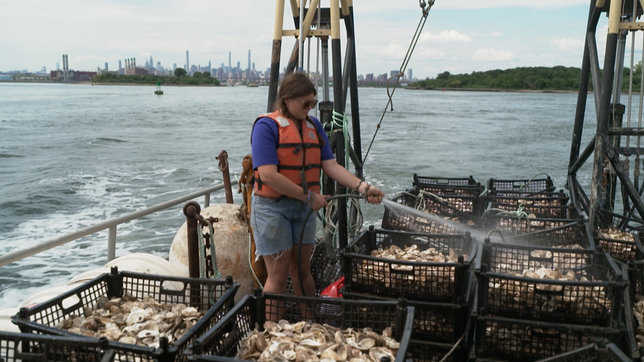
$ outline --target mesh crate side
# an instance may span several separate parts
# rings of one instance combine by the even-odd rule
[[[245,296],[224,318],[186,350],[186,354],[192,354],[191,360],[238,361],[234,358],[241,347],[241,341],[254,329],[263,330],[263,325],[258,325],[264,318],[264,312],[268,313],[268,318],[277,320],[284,319],[292,323],[304,320],[303,315],[310,315],[312,322],[321,324],[327,323],[333,327],[359,329],[368,327],[378,333],[382,333],[385,328],[392,328],[393,336],[400,336],[400,345],[396,360],[402,361],[407,350],[412,330],[412,325],[414,317],[414,306],[400,307],[397,302],[377,302],[351,301],[342,299],[302,297],[274,294],[264,294],[253,296]],[[266,304],[277,305],[277,311],[262,307]],[[324,310],[324,305],[340,307],[328,310]]]
[[[100,361],[105,353],[104,348],[107,348],[106,341],[90,340],[78,338],[55,337],[51,336],[8,332],[0,331],[0,360],[7,362],[30,361],[56,362],[79,361]]]
[[[186,361],[186,356],[182,353],[187,347],[190,344],[217,324],[235,305],[235,296],[240,286],[237,282],[234,285],[228,288],[223,295],[218,298],[216,302],[196,324],[190,329],[190,333],[185,334],[179,339],[172,344],[170,354],[175,356],[174,361]]]
[[[613,343],[606,344],[597,342],[580,348],[548,358],[538,361],[539,362],[577,362],[581,361],[586,362],[631,362],[634,360],[627,356]]]
[[[451,302],[465,299],[466,290],[472,278],[471,271],[476,255],[477,247],[472,238],[464,235],[428,235],[382,230],[370,230],[358,239],[344,256],[345,262],[345,290],[348,292],[374,294],[386,297],[405,297],[412,300],[443,302]],[[395,260],[382,257],[374,257],[370,255],[374,250],[387,248],[394,245],[403,249],[407,246],[416,245],[420,251],[434,248],[444,255],[452,254],[464,256],[462,263],[454,262],[418,262]]]
[[[592,343],[598,338],[605,338],[611,341],[617,341],[621,338],[622,332],[616,329],[558,323],[535,322],[524,320],[490,317],[478,317],[476,332],[476,357],[527,361],[533,361],[554,356],[563,352],[569,352]]]
[[[470,176],[466,178],[450,178],[446,177],[426,176],[420,176],[414,173],[413,180],[414,185],[420,184],[425,185],[431,185],[454,186],[480,186],[481,184],[474,177]]]
[[[261,321],[257,320],[259,310],[256,298],[251,295],[246,295],[217,323],[211,328],[198,338],[184,350],[184,355],[213,355],[229,357],[235,357],[241,345],[241,341],[249,335],[255,328],[259,329],[263,326],[258,325]]]
[[[425,302],[408,300],[407,304],[415,308],[412,334],[412,338],[419,340],[446,343],[456,343],[466,331],[468,321],[472,304],[468,301],[462,304]],[[384,300],[395,301],[395,299],[390,299],[371,294],[349,293],[344,292],[344,299],[361,300]]]
[[[85,316],[85,309],[95,309],[100,299],[107,300],[105,296],[114,296],[114,289],[123,295],[152,296],[157,302],[171,305],[193,303],[198,308],[202,305],[213,308],[203,308],[205,315],[178,340],[172,343],[167,350],[112,341],[108,341],[108,346],[116,352],[115,361],[130,361],[135,360],[152,361],[158,358],[171,358],[184,348],[186,343],[194,338],[194,334],[200,334],[205,327],[213,323],[213,319],[221,318],[225,309],[229,309],[234,303],[234,295],[240,285],[232,283],[232,279],[225,280],[197,279],[152,275],[140,273],[114,271],[111,275],[105,274],[49,301],[30,309],[21,309],[20,313],[12,321],[25,331],[62,336],[70,336],[95,340],[96,338],[83,336],[58,328],[61,322],[71,319],[73,315]],[[78,302],[71,307],[65,307],[65,301],[73,298]],[[190,291],[200,290],[201,298],[195,298],[195,293]],[[176,289],[172,285],[183,286]],[[53,314],[60,318],[50,318]]]
[[[536,193],[538,192],[553,191],[555,188],[551,178],[547,177],[548,178],[534,179],[518,179],[514,180],[500,179],[496,179],[492,178],[488,180],[487,185],[488,190],[510,191],[525,192],[532,192]]]
[[[446,220],[432,220],[432,215],[427,214],[427,217],[416,216],[413,209],[408,212],[401,210],[394,210],[386,207],[385,209],[382,221],[382,228],[384,229],[423,233],[434,234],[458,234],[458,228]]]

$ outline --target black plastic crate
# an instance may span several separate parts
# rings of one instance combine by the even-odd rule
[[[635,259],[636,260],[644,259],[644,250],[639,242],[639,234],[644,228],[641,220],[630,218],[604,210],[600,210],[596,216],[596,224],[597,230],[595,230],[593,235],[597,246],[602,247],[603,250],[609,252],[615,258],[624,261]],[[611,237],[610,234],[614,234],[618,232],[626,233],[631,235],[633,240],[628,240]]]
[[[564,192],[553,193],[549,196],[544,196],[526,197],[510,194],[503,194],[498,196],[496,192],[492,192],[484,197],[487,210],[492,211],[497,210],[517,212],[521,212],[536,218],[573,219],[577,219],[579,216],[574,206],[569,204],[569,198]]]
[[[487,181],[487,189],[497,191],[497,192],[510,191],[528,194],[537,194],[543,192],[550,192],[555,190],[555,187],[551,178],[549,176],[545,178],[533,179],[517,179],[513,180],[507,179],[496,179],[492,178]]]
[[[482,217],[481,225],[483,229],[487,231],[495,230],[501,233],[506,243],[519,244],[529,243],[533,245],[544,246],[562,246],[578,244],[587,249],[594,249],[595,245],[589,232],[588,224],[580,219],[562,219],[530,218],[497,214],[487,214]]]
[[[130,361],[134,359],[144,361],[152,361],[156,359],[173,360],[175,356],[180,360],[184,357],[181,352],[187,345],[214,325],[234,304],[234,297],[239,287],[239,283],[233,283],[232,278],[228,277],[224,280],[187,278],[146,274],[124,271],[120,272],[113,267],[111,273],[102,275],[55,298],[30,308],[21,308],[20,312],[12,320],[22,332],[77,337],[81,336],[55,327],[72,315],[85,316],[85,309],[95,307],[100,299],[107,298],[122,297],[127,294],[140,300],[146,297],[153,297],[157,302],[172,305],[181,303],[194,307],[201,311],[207,311],[203,317],[179,339],[165,347],[163,342],[158,348],[128,344],[109,340],[109,347],[116,352],[118,361]]]
[[[636,302],[635,295],[644,296],[644,260],[628,260],[626,263],[628,271],[628,275],[630,284],[631,301]]]
[[[477,196],[445,195],[437,195],[416,189],[400,193],[392,198],[392,201],[426,213],[434,214],[442,217],[446,217],[453,221],[467,224],[469,226],[477,226],[480,222],[480,217],[483,211],[483,202],[481,198]]]
[[[470,351],[467,345],[460,344],[454,348],[454,345],[449,343],[442,343],[417,340],[410,340],[407,356],[408,360],[412,360],[414,362],[464,362],[468,361]]]
[[[318,293],[337,280],[344,275],[344,261],[341,250],[334,247],[329,241],[317,241],[311,260],[311,271],[314,281],[316,290]]]
[[[455,343],[467,332],[468,322],[471,312],[471,300],[467,300],[460,304],[427,302],[407,300],[407,305],[415,307],[412,335],[412,339],[426,341],[448,343]],[[344,298],[355,300],[384,300],[395,301],[395,299],[382,298],[376,295],[344,292]]]
[[[478,314],[543,321],[595,325],[614,327],[621,317],[624,292],[628,282],[621,270],[607,253],[578,249],[545,248],[495,243],[486,241],[482,249],[480,269],[476,270],[479,288]],[[545,279],[525,272],[539,270],[549,274]],[[576,280],[558,280],[556,274],[560,276],[572,274]]]
[[[613,343],[596,342],[577,349],[538,361],[539,362],[618,362],[632,362],[633,360],[624,353],[618,346]]]
[[[601,229],[602,228],[614,227],[622,231],[644,231],[644,221],[640,219],[629,217],[611,212],[607,210],[599,210],[596,214],[596,226]]]
[[[49,362],[94,361],[108,362],[113,360],[114,351],[109,349],[107,339],[91,340],[80,338],[18,333],[0,331],[0,361],[7,362],[30,361]]]
[[[257,291],[254,295],[247,295],[219,322],[184,351],[185,354],[192,355],[191,360],[204,361],[241,361],[235,358],[241,346],[241,342],[256,328],[261,331],[266,320],[286,320],[293,324],[306,319],[319,324],[327,324],[333,327],[360,329],[368,327],[380,334],[387,328],[392,328],[392,334],[400,344],[395,361],[400,362],[404,361],[411,335],[414,316],[414,307],[406,306],[404,302],[346,300],[341,298],[318,298],[262,293]],[[266,309],[267,302],[276,307],[272,310]]]
[[[473,196],[480,196],[486,188],[482,185],[471,176],[468,178],[449,178],[425,176],[419,176],[414,173],[413,184],[415,188],[430,192],[439,195],[450,195]]]
[[[641,246],[638,233],[630,233],[633,239],[634,240],[628,240],[612,237],[606,233],[607,229],[601,229],[596,231],[594,238],[596,244],[603,250],[610,253],[612,257],[620,261],[635,260],[639,260],[644,259],[644,250]]]
[[[466,299],[468,288],[473,278],[472,271],[479,244],[468,234],[462,235],[435,235],[376,229],[371,228],[365,231],[348,247],[345,256],[345,291],[352,293],[364,293],[396,298],[403,297],[412,300],[435,302],[460,303]],[[446,257],[451,254],[459,257],[456,262],[419,262],[396,260],[371,256],[372,251],[387,248],[394,245],[403,249],[407,246],[415,245],[422,251],[432,248]]]
[[[385,229],[420,233],[435,234],[458,234],[462,230],[469,227],[457,221],[452,221],[447,217],[443,217],[426,213],[404,205],[394,204],[389,204],[390,206],[385,207],[384,214],[382,220],[382,228]]]
[[[559,355],[563,353],[573,351],[595,342],[598,337],[614,343],[618,343],[623,334],[620,330],[611,328],[559,323],[551,323],[496,317],[484,317],[478,316],[476,323],[475,347],[476,361],[496,360],[501,361],[519,361],[530,362]]]

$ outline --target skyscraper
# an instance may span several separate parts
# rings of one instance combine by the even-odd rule
[[[189,74],[190,70],[189,56],[189,52],[187,49],[186,52],[186,70]]]
[[[250,72],[251,68],[251,51],[249,48],[248,55],[248,68],[247,68]]]

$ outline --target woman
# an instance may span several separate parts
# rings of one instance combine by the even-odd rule
[[[315,241],[316,217],[308,217],[301,245],[299,239],[304,219],[310,208],[316,211],[327,206],[326,195],[320,195],[320,168],[331,178],[340,184],[365,195],[368,202],[374,204],[380,203],[384,194],[381,190],[359,179],[336,162],[327,137],[319,121],[307,114],[317,103],[315,86],[304,73],[291,73],[284,78],[279,88],[274,112],[260,117],[254,123],[251,138],[252,154],[255,171],[255,181],[251,212],[251,224],[256,245],[256,256],[264,258],[268,276],[263,291],[285,294],[287,285],[287,278],[290,273],[296,295],[315,296],[315,288],[310,269],[310,257]],[[300,290],[297,262],[300,244],[302,248],[301,268],[305,293]],[[267,306],[267,314],[274,315]]]

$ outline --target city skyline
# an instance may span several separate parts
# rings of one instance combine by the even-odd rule
[[[69,0],[63,6],[43,0],[25,0],[2,5],[6,13],[23,15],[6,17],[0,24],[0,41],[4,55],[0,60],[0,70],[41,70],[43,65],[52,70],[62,54],[68,54],[70,69],[93,70],[107,62],[114,69],[119,60],[130,58],[147,59],[151,55],[167,68],[176,63],[183,66],[186,48],[190,50],[190,63],[205,65],[210,60],[213,64],[228,63],[229,51],[245,67],[247,50],[252,48],[252,57],[258,70],[270,67],[275,2],[267,1],[253,3],[193,0],[165,0],[158,2],[143,0],[133,3],[120,0],[100,0],[96,2]],[[416,78],[423,79],[448,70],[453,74],[531,66],[580,66],[589,6],[589,0],[518,2],[506,0],[491,0],[484,2],[472,0],[436,0],[408,66],[414,70]],[[376,74],[400,68],[421,15],[417,0],[406,0],[396,3],[385,0],[356,1],[354,3],[358,74]],[[601,18],[597,36],[599,55],[603,57],[607,19]],[[286,63],[295,41],[291,36],[283,39],[282,65]],[[285,28],[294,28],[289,1],[285,3]],[[311,69],[315,69],[316,40],[311,43]],[[640,58],[642,41],[637,41],[636,52]],[[330,2],[323,0],[321,5],[328,7]]]

